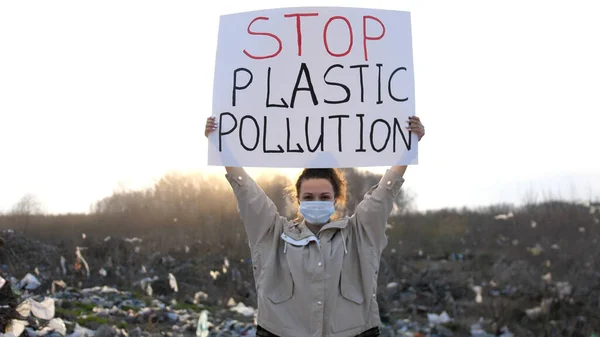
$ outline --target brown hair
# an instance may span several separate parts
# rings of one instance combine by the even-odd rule
[[[326,179],[332,184],[336,208],[336,213],[331,217],[335,219],[339,218],[339,212],[345,206],[346,200],[346,181],[343,173],[340,169],[330,168],[323,169],[321,168],[307,168],[302,170],[294,185],[288,186],[286,190],[292,198],[297,208],[299,205],[299,197],[301,185],[305,180],[314,179]],[[301,221],[303,216],[298,212],[295,221]]]

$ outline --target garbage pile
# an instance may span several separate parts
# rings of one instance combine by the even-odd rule
[[[241,302],[237,303],[231,298],[226,308],[217,308],[204,305],[201,301],[208,298],[206,294],[199,294],[189,301],[180,303],[175,300],[166,303],[158,299],[105,286],[82,289],[67,287],[48,296],[34,294],[26,289],[17,303],[15,294],[20,291],[21,281],[11,289],[10,281],[3,279],[1,303],[11,302],[2,308],[0,319],[1,336],[66,336],[70,337],[141,336],[253,336],[255,332],[255,310]]]
[[[0,294],[0,335],[47,336],[200,336],[205,337],[228,336],[255,336],[255,295],[252,280],[251,261],[246,258],[231,260],[219,252],[207,252],[193,255],[195,247],[184,246],[179,252],[151,252],[142,239],[108,237],[94,242],[82,235],[85,244],[69,251],[26,239],[22,234],[3,231],[4,246],[0,251]],[[553,325],[547,336],[560,336],[567,332],[574,336],[590,337],[577,331],[596,331],[598,317],[585,310],[600,307],[599,273],[592,271],[581,274],[589,280],[589,287],[576,286],[550,273],[546,262],[536,270],[521,260],[498,260],[483,270],[470,252],[456,252],[437,260],[427,258],[426,253],[419,251],[420,259],[395,261],[391,255],[382,264],[391,266],[392,273],[381,273],[378,296],[382,321],[382,336],[437,336],[506,337],[528,335],[547,321]],[[536,275],[533,281],[522,282],[516,278],[521,275]],[[584,311],[581,299],[590,299]],[[26,255],[24,247],[33,247]]]

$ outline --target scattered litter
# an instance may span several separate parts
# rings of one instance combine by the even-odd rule
[[[482,287],[480,286],[473,286],[472,289],[476,294],[476,297],[475,302],[479,304],[482,303]]]
[[[178,288],[177,281],[175,277],[172,273],[170,273],[168,274],[169,280],[169,284],[171,288],[172,289],[176,292],[178,292]]]
[[[202,291],[200,291],[195,293],[193,303],[197,305],[198,304],[202,301],[204,301],[208,300],[208,294]]]
[[[572,286],[568,283],[570,282],[564,281],[566,282],[557,282],[556,285],[558,298],[562,300],[571,295],[572,291]]]
[[[242,315],[247,316],[251,316],[255,315],[255,311],[252,307],[248,306],[241,302],[239,302],[238,304],[233,307],[229,309],[232,311],[234,311],[239,313]]]
[[[32,299],[28,299],[30,307],[31,314],[38,318],[46,320],[50,320],[54,318],[55,312],[55,302],[53,298],[47,297],[41,302],[37,302]]]
[[[429,323],[434,324],[444,324],[450,322],[451,320],[450,316],[444,311],[440,315],[433,313],[428,313],[427,315]]]
[[[137,242],[141,243],[142,241],[142,239],[135,237],[133,238],[126,238],[123,240],[129,243],[133,243]]]
[[[86,271],[86,274],[89,278],[90,274],[90,271],[89,266],[86,260],[84,259],[82,253],[81,255],[81,251],[82,247],[76,247],[76,270],[81,268],[80,265],[82,262],[85,267]]]
[[[387,284],[386,288],[389,290],[395,290],[397,289],[399,284],[397,283],[399,282],[391,282]]]
[[[236,302],[233,298],[229,298],[229,299],[227,303],[227,307],[232,307],[236,306]]]
[[[511,212],[510,212],[506,214],[500,214],[495,216],[494,219],[501,220],[506,220],[512,218],[514,215],[511,210]]]
[[[552,276],[550,272],[548,272],[548,273],[542,276],[542,280],[543,280],[547,283],[551,283],[552,281]]]
[[[41,284],[39,280],[33,275],[29,273],[28,272],[20,282],[19,284],[19,288],[24,288],[28,290],[34,290],[38,288]]]
[[[62,274],[63,276],[67,274],[66,263],[66,259],[62,256],[61,255],[60,261],[62,272]]]
[[[197,324],[196,337],[208,337],[209,335],[208,316],[208,312],[204,309],[200,314],[199,319]]]

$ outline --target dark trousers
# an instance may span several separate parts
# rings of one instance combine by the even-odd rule
[[[376,337],[380,336],[380,334],[379,327],[374,327],[357,335],[356,337]],[[271,333],[260,326],[257,326],[257,328],[256,337],[280,337],[276,335]]]

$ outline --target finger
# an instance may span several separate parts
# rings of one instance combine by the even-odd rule
[[[425,131],[424,132],[424,127],[420,126],[410,126],[405,129],[408,129],[410,131],[415,132],[419,132],[424,133]]]
[[[409,119],[413,119],[417,121],[420,121],[420,118],[417,116],[409,116]]]
[[[421,124],[416,122],[412,122],[408,124],[408,127],[413,128],[420,128],[424,129],[424,126]]]

